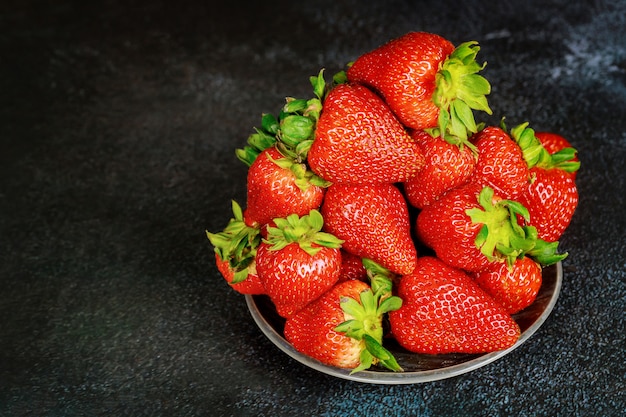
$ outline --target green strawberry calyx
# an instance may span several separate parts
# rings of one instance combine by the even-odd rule
[[[490,262],[504,259],[511,266],[517,257],[521,256],[535,246],[536,234],[519,224],[517,220],[520,215],[526,222],[530,221],[528,210],[521,204],[514,201],[494,198],[494,190],[490,187],[483,187],[478,196],[479,208],[468,209],[466,213],[474,223],[483,224],[475,240],[475,245]]]
[[[315,256],[324,247],[336,249],[341,248],[343,241],[331,234],[322,231],[324,222],[321,214],[318,210],[314,209],[307,214],[301,217],[296,214],[289,215],[285,218],[277,218],[273,220],[275,225],[267,227],[267,237],[263,241],[271,246],[269,250],[280,250],[292,243],[297,243],[299,247],[310,255]]]
[[[397,310],[401,307],[402,301],[400,297],[391,294],[392,283],[389,278],[385,284],[384,272],[376,266],[376,270],[370,271],[364,258],[364,264],[368,273],[377,276],[377,282],[368,289],[360,293],[358,301],[350,297],[342,297],[339,302],[347,320],[336,326],[335,331],[340,332],[351,338],[364,342],[364,348],[361,352],[359,365],[350,372],[355,373],[367,369],[375,364],[379,364],[392,371],[401,373],[402,369],[393,355],[382,345],[383,333],[383,318],[388,312]],[[370,261],[372,265],[376,264]]]
[[[523,156],[529,168],[538,167],[546,169],[558,168],[570,173],[577,171],[580,166],[580,162],[574,160],[577,154],[576,148],[568,147],[551,154],[545,149],[540,140],[536,137],[535,132],[532,128],[528,127],[529,123],[525,122],[512,128],[510,132],[512,138],[518,145],[522,151]],[[502,128],[506,131],[506,127],[503,121],[501,121]]]
[[[533,248],[526,253],[527,256],[533,259],[542,266],[547,266],[555,264],[560,261],[564,260],[568,256],[568,252],[562,253],[558,253],[558,241],[548,242],[542,239],[537,239]]]
[[[475,240],[475,245],[490,262],[505,261],[511,268],[516,259],[528,256],[532,258],[543,266],[551,265],[565,258],[567,254],[557,254],[558,242],[547,242],[538,238],[537,229],[530,224],[530,216],[528,210],[521,203],[511,200],[494,198],[494,190],[490,187],[484,187],[477,196],[480,207],[465,210],[473,223],[483,224]],[[518,223],[518,218],[524,219],[525,226]]]
[[[247,145],[235,151],[237,158],[250,167],[258,155],[264,150],[270,147],[275,146],[285,155],[299,162],[304,162],[313,141],[316,127],[322,108],[322,103],[328,89],[324,76],[324,69],[321,69],[317,76],[311,76],[310,80],[315,96],[309,99],[299,99],[288,97],[277,118],[270,114],[262,114],[261,128],[255,128],[255,132],[248,137]]]
[[[247,226],[243,219],[243,212],[239,204],[233,200],[232,203],[232,209],[234,217],[230,219],[226,227],[220,233],[211,233],[206,231],[207,236],[221,260],[228,261],[230,267],[234,274],[231,284],[235,284],[243,281],[247,278],[251,268],[254,268],[254,263],[257,250],[261,242],[261,234],[258,228]]]
[[[367,258],[363,258],[362,263],[366,271],[366,274],[373,292],[376,294],[380,294],[381,297],[392,295],[394,281],[400,278],[399,276],[376,262]]]
[[[475,122],[473,110],[483,111],[490,115],[492,111],[488,104],[486,97],[491,91],[491,86],[487,79],[477,73],[485,68],[485,63],[481,65],[477,63],[476,58],[477,54],[480,49],[477,42],[471,41],[459,45],[441,64],[435,78],[436,86],[432,99],[439,109],[438,126],[432,129],[426,129],[433,137],[440,136],[445,140],[459,146],[468,146],[475,151],[475,147],[468,138],[479,130],[479,125]]]
[[[311,171],[306,164],[297,162],[290,157],[286,156],[277,159],[271,158],[268,154],[268,158],[277,165],[282,168],[291,171],[295,177],[295,183],[301,191],[306,191],[309,186],[313,185],[325,188],[330,186],[330,182],[323,179]]]
[[[249,167],[253,164],[260,153],[274,146],[285,158],[273,160],[280,167],[291,171],[297,178],[296,183],[300,189],[304,191],[311,185],[327,187],[331,184],[312,172],[306,164],[306,158],[314,140],[316,127],[322,108],[322,103],[329,89],[324,78],[324,68],[315,76],[310,76],[310,82],[316,97],[309,99],[298,99],[287,97],[286,102],[280,112],[278,118],[271,114],[263,114],[261,121],[261,128],[255,128],[255,132],[248,137],[247,145],[235,151],[237,158]]]
[[[270,114],[263,114],[261,121],[261,128],[255,128],[255,132],[248,137],[247,145],[240,149],[236,149],[235,153],[238,159],[246,164],[248,167],[252,165],[260,153],[264,150],[276,145],[277,140],[276,137],[279,127],[278,121],[274,115]]]

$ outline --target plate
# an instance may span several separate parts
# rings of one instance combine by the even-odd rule
[[[535,301],[531,306],[512,316],[520,327],[522,333],[516,344],[505,350],[484,354],[450,354],[432,355],[412,353],[402,348],[393,339],[385,340],[385,347],[393,353],[404,372],[395,372],[373,367],[368,370],[350,374],[350,370],[338,368],[326,365],[295,350],[282,335],[285,320],[277,314],[273,305],[267,296],[259,295],[245,295],[246,303],[254,320],[263,333],[279,348],[288,355],[299,362],[320,372],[340,378],[366,383],[381,384],[410,384],[434,381],[453,377],[469,372],[493,362],[513,351],[531,337],[542,325],[550,314],[558,298],[562,282],[563,271],[561,262],[543,269],[542,285]]]

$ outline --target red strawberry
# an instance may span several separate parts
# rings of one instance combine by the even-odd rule
[[[535,132],[535,135],[547,152],[553,155],[566,150],[576,155],[576,152],[575,150],[567,139],[560,135],[552,132]],[[571,177],[575,180],[577,173],[577,168],[573,171],[568,171]],[[579,163],[579,158],[576,156],[567,159],[571,162]]]
[[[422,208],[434,201],[449,190],[467,182],[476,165],[476,155],[469,146],[458,146],[445,141],[440,137],[434,137],[423,131],[413,131],[412,136],[420,145],[424,153],[426,162],[424,167],[413,177],[404,183],[404,189],[408,202],[415,207]]]
[[[521,148],[509,135],[506,131],[499,127],[489,126],[478,133],[471,139],[478,151],[478,160],[470,182],[483,186],[491,186],[501,197],[515,200],[522,193],[529,179],[529,169]]]
[[[413,270],[417,257],[417,252],[411,237],[410,224],[407,204],[401,192],[393,184],[365,185],[351,185],[333,184],[328,189],[321,209],[325,222],[325,230],[343,240],[343,249],[363,258],[368,258],[399,274],[407,274]]]
[[[451,353],[484,353],[506,349],[514,345],[520,335],[520,328],[507,312],[489,296],[463,271],[453,268],[433,257],[421,257],[413,273],[402,277],[398,289],[398,295],[403,301],[402,308],[389,313],[392,334],[403,347],[413,352],[430,354]]]
[[[502,199],[489,187],[482,188],[474,183],[469,184],[453,189],[425,208],[418,214],[416,228],[418,236],[428,246],[432,248],[440,259],[451,266],[470,271],[479,271],[485,269],[493,262],[507,259],[511,263],[517,257],[534,247],[536,238],[531,231],[518,225],[517,214],[528,220],[528,214],[524,207],[514,201]]]
[[[331,288],[338,281],[341,270],[341,256],[340,247],[342,242],[332,235],[322,232],[323,218],[317,210],[313,210],[307,215],[300,217],[294,214],[284,219],[278,218],[274,220],[276,227],[268,227],[268,236],[259,246],[256,256],[257,273],[268,295],[275,306],[279,315],[288,318]]]
[[[360,257],[344,250],[342,250],[342,267],[339,282],[350,280],[358,280],[365,281],[367,278],[367,273],[362,261]]]
[[[535,261],[529,257],[524,257],[516,260],[512,266],[503,262],[491,265],[488,269],[472,275],[477,284],[491,296],[511,314],[516,313],[531,305],[535,300],[542,283],[542,270],[540,265]]]
[[[475,58],[479,50],[475,42],[467,42],[455,49],[452,43],[438,35],[424,32],[411,32],[389,42],[359,57],[347,71],[347,77],[350,82],[362,83],[376,90],[384,99],[403,124],[413,129],[438,129],[437,135],[454,137],[462,141],[466,141],[468,132],[477,132],[472,109],[481,110],[491,114],[485,95],[489,94],[490,86],[487,80],[477,74],[484,66],[476,63]]]
[[[232,289],[242,294],[264,294],[265,292],[263,285],[256,272],[256,266],[254,260],[247,268],[247,277],[242,281],[236,282],[237,271],[231,266],[228,260],[221,259],[219,254],[216,252],[216,264],[219,271],[225,279],[230,285]]]
[[[527,208],[530,215],[530,224],[536,228],[539,238],[549,242],[557,241],[570,223],[578,203],[578,192],[574,179],[571,175],[579,168],[580,162],[576,160],[576,150],[569,147],[552,154],[546,149],[536,135],[533,129],[527,127],[529,123],[523,123],[512,129],[511,134],[522,150],[530,170],[530,179],[519,198],[520,202]]]
[[[263,226],[275,218],[282,218],[294,214],[301,216],[308,214],[310,210],[319,208],[324,194],[324,187],[310,182],[312,173],[303,166],[284,156],[274,146],[262,151],[249,168],[247,178],[247,206],[244,216],[246,223],[251,226]]]
[[[261,242],[260,230],[246,225],[243,219],[243,214],[240,205],[233,201],[232,208],[234,216],[222,232],[216,233],[206,232],[209,239],[215,248],[215,259],[218,270],[235,291],[245,294],[261,294],[265,292],[262,284],[256,273],[255,257],[258,247]]]
[[[414,175],[423,165],[424,159],[419,146],[408,134],[381,99],[375,93],[360,85],[341,84],[332,89],[326,97],[315,134],[315,138],[308,153],[307,160],[311,170],[324,179],[334,183],[391,183],[404,181]]]
[[[557,241],[568,227],[577,207],[579,198],[576,184],[569,173],[558,168],[546,169],[539,167],[535,167],[530,170],[531,174],[531,181],[526,190],[519,200],[528,210],[530,217],[530,224],[537,229],[538,237],[549,242]]]
[[[383,328],[382,321],[383,314],[400,307],[402,301],[396,297],[389,297],[379,294],[374,294],[366,283],[356,280],[350,280],[338,284],[315,301],[308,305],[286,321],[284,331],[285,338],[300,352],[331,366],[352,369],[352,373],[367,369],[372,365],[378,363],[394,371],[402,371],[390,352],[382,347]]]

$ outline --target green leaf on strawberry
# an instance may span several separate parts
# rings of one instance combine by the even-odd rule
[[[473,223],[483,224],[475,241],[476,247],[491,261],[497,261],[499,254],[503,256],[511,266],[517,257],[521,256],[534,246],[535,240],[527,228],[521,227],[516,220],[518,215],[529,221],[528,212],[524,206],[517,202],[510,200],[500,200],[494,201],[494,190],[490,187],[485,187],[479,192],[478,201],[481,208],[468,209],[467,214],[471,219]]]
[[[389,351],[382,346],[383,331],[382,316],[390,311],[395,311],[401,307],[402,301],[398,296],[391,296],[385,291],[376,293],[369,289],[360,293],[360,302],[350,297],[342,297],[340,304],[346,316],[351,318],[338,325],[335,330],[357,340],[365,340],[365,348],[361,354],[361,364],[350,372],[354,373],[367,369],[376,361],[385,367],[393,371],[402,371],[402,369]]]
[[[275,159],[268,155],[269,159],[281,168],[291,171],[296,177],[295,183],[302,191],[306,191],[311,185],[325,188],[326,187],[330,186],[330,182],[323,179],[314,173],[303,163],[299,163],[288,157],[279,158]]]
[[[433,101],[439,109],[438,127],[426,130],[434,136],[440,136],[449,142],[473,148],[473,146],[469,141],[469,136],[479,130],[474,118],[473,110],[483,111],[492,115],[492,111],[488,104],[486,97],[491,91],[491,87],[488,81],[477,73],[485,68],[485,64],[479,65],[476,61],[476,56],[480,49],[476,41],[470,41],[459,45],[442,64],[436,76],[436,88],[433,97]]]
[[[350,297],[342,297],[340,304],[342,309],[349,319],[337,326],[335,330],[357,340],[364,340],[365,348],[361,354],[360,365],[352,370],[351,374],[367,369],[375,362],[393,371],[403,371],[394,357],[382,344],[383,332],[382,318],[385,314],[399,309],[402,305],[402,298],[392,295],[393,285],[392,279],[396,275],[388,269],[365,257],[362,261],[370,281],[370,289],[360,293],[360,302]]]
[[[323,227],[324,221],[321,213],[317,210],[311,210],[309,214],[301,217],[295,214],[293,214],[285,218],[280,218],[274,219],[275,227],[267,227],[267,237],[264,241],[272,246],[269,250],[280,250],[292,243],[297,243],[302,250],[313,256],[321,250],[321,247],[336,248],[340,248],[343,241],[329,233],[321,231]]]
[[[275,146],[285,155],[299,162],[304,162],[313,141],[316,127],[322,108],[322,102],[327,92],[327,85],[324,78],[323,69],[317,75],[309,78],[314,91],[315,97],[308,99],[298,99],[288,96],[277,118],[270,114],[263,114],[261,122],[261,128],[255,128],[255,132],[248,137],[247,145],[235,151],[236,157],[250,167],[258,155],[265,149]]]
[[[528,126],[529,122],[525,122],[516,126],[511,129],[511,136],[521,148],[524,158],[527,163],[529,168],[537,167],[547,169],[558,168],[570,173],[578,170],[580,166],[580,162],[575,160],[577,153],[576,148],[568,147],[551,154],[547,150],[536,136],[534,130]]]
[[[537,229],[531,225],[522,226],[518,222],[518,218],[522,218],[527,224],[530,220],[529,212],[521,203],[510,200],[498,200],[494,202],[494,191],[489,187],[484,187],[479,194],[479,203],[482,209],[478,208],[466,210],[473,223],[479,223],[483,225],[475,241],[476,247],[492,262],[503,257],[509,266],[513,265],[516,259],[528,256],[532,258],[543,266],[551,265],[566,258],[568,253],[561,254],[557,253],[558,242],[547,242],[538,238]]]
[[[323,101],[325,95],[327,91],[326,89],[327,87],[324,77],[324,69],[321,69],[317,76],[311,76],[309,79],[313,88],[314,93],[317,98],[320,102]]]
[[[536,261],[543,266],[547,266],[555,264],[560,261],[564,260],[568,256],[568,252],[562,253],[557,253],[559,241],[552,242],[548,242],[542,239],[537,239],[535,244],[533,248],[526,253],[527,256],[532,258]]]
[[[247,226],[243,218],[243,213],[241,208],[237,202],[232,200],[232,209],[234,217],[230,219],[227,225],[222,232],[214,233],[206,232],[208,238],[213,245],[220,259],[228,261],[230,268],[234,273],[234,277],[231,283],[234,284],[244,281],[248,276],[249,271],[248,268],[254,261],[257,249],[261,241],[260,229]]]
[[[334,86],[348,82],[347,74],[346,72],[342,70],[334,74],[332,80],[333,78],[333,86]],[[348,66],[349,67],[352,63],[349,63]]]
[[[553,165],[557,168],[559,168],[569,173],[577,172],[580,167],[580,161],[575,160],[577,156],[577,150],[572,147],[568,147],[560,150],[556,152],[551,154],[552,158]]]
[[[276,133],[269,131],[264,127],[260,129],[255,127],[255,132],[248,137],[247,145],[240,149],[236,149],[235,153],[238,159],[243,162],[249,167],[252,165],[260,153],[264,150],[270,148],[276,144]],[[274,129],[273,122],[262,122],[262,126],[266,126],[270,129]],[[270,118],[274,121],[276,121],[274,116],[267,114],[261,119],[266,120]]]

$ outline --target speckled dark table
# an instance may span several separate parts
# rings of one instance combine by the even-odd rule
[[[176,415],[249,416],[418,416],[618,416],[626,409],[625,353],[626,265],[626,183],[626,1],[546,1],[519,2],[381,1],[263,2],[253,6],[236,2],[111,1],[101,2],[3,2],[0,12],[0,416]],[[214,266],[205,230],[220,231],[230,217],[230,199],[245,201],[245,166],[234,158],[234,149],[243,145],[263,112],[277,112],[285,96],[310,97],[308,78],[322,67],[334,72],[361,53],[413,29],[439,33],[455,43],[474,39],[483,46],[479,58],[488,62],[484,74],[494,86],[490,99],[495,122],[505,114],[510,124],[528,121],[538,130],[554,130],[568,137],[580,151],[579,208],[560,245],[568,253],[561,296],[551,316],[531,339],[503,359],[472,372],[449,379],[416,385],[371,385],[339,379],[308,368],[286,356],[257,329],[241,296],[227,288]]]

